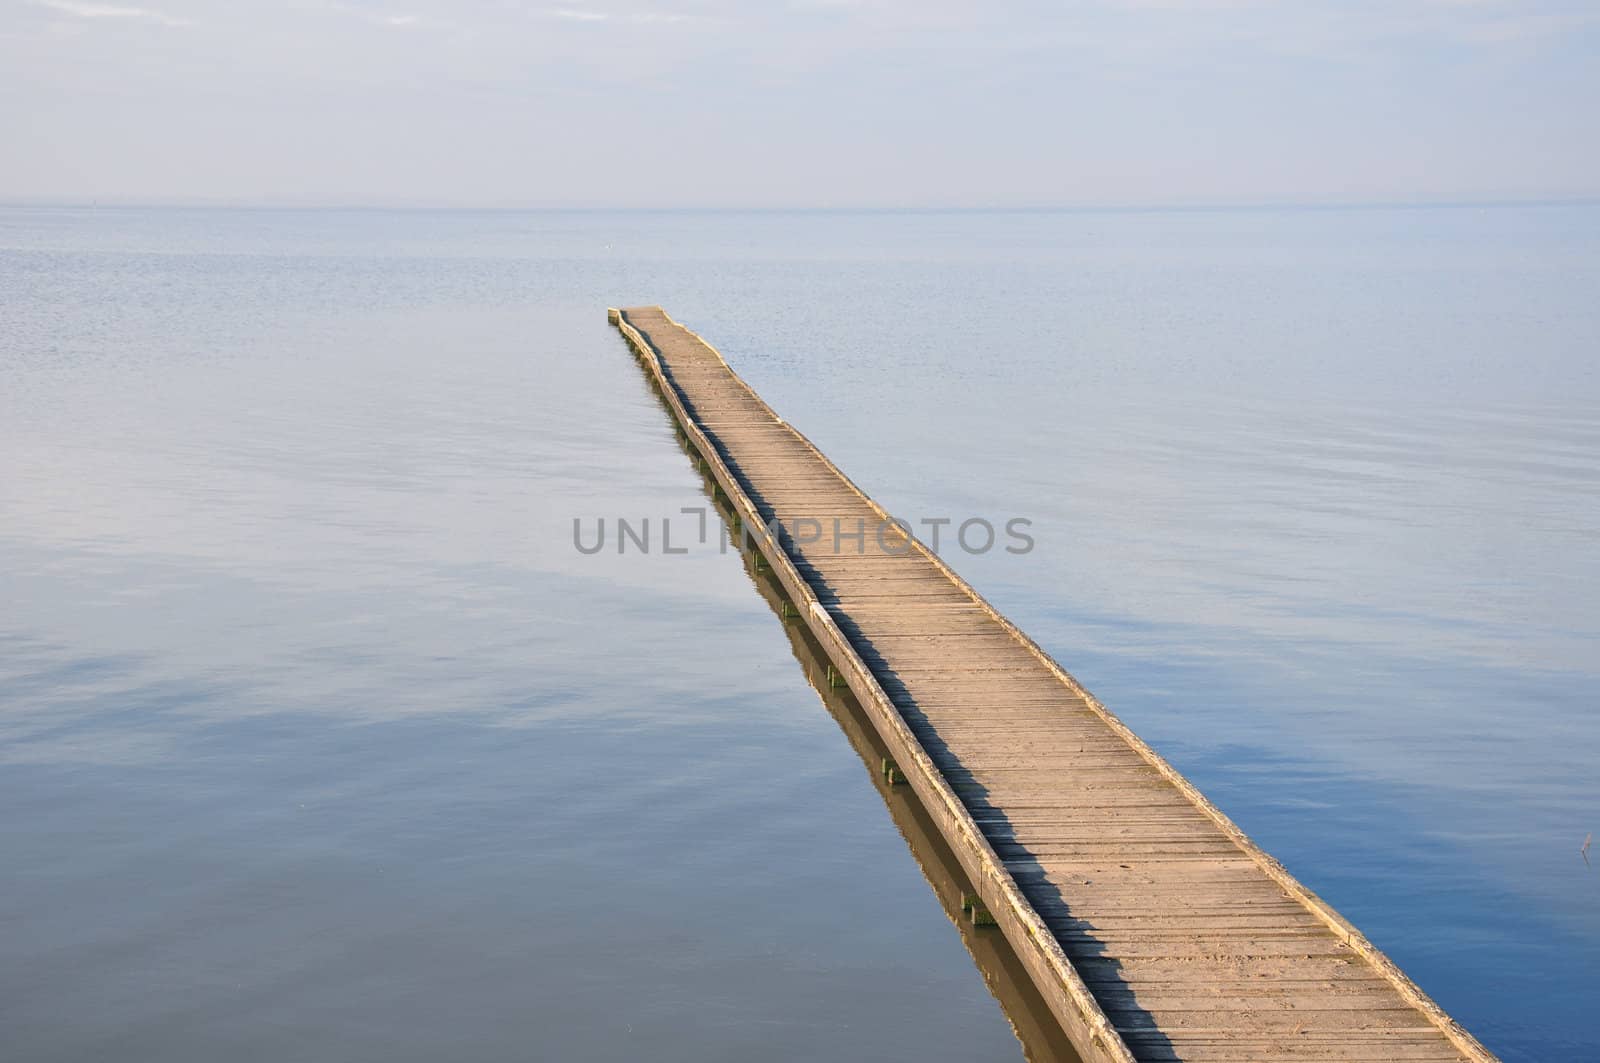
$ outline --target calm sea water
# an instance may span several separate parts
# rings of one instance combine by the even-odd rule
[[[735,554],[578,554],[572,520],[664,518],[705,500],[660,408],[604,316],[605,306],[658,301],[703,335],[864,487],[907,518],[1032,519],[1034,552],[947,557],[1298,875],[1348,916],[1506,1060],[1600,1058],[1600,851],[1578,852],[1600,821],[1600,207],[1475,209],[1101,213],[593,213],[0,209],[0,1041],[14,1060],[1018,1059],[1012,1025],[902,837],[916,833],[882,795]]]

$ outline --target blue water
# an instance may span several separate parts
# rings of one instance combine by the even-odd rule
[[[1034,551],[946,557],[1302,879],[1353,920],[1453,1014],[1507,1060],[1599,1058],[1600,871],[1578,853],[1600,822],[1600,652],[1600,207],[1008,213],[464,212],[0,209],[0,1028],[14,1059],[618,1059],[1018,1058],[1018,1043],[837,726],[821,707],[736,558],[708,544],[682,556],[576,552],[573,519],[668,517],[705,500],[637,368],[603,318],[605,306],[658,301],[703,335],[861,485],[906,518],[1030,518]]]

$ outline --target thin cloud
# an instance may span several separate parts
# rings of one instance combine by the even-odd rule
[[[1510,44],[1540,41],[1583,30],[1600,20],[1600,13],[1589,11],[1577,11],[1568,13],[1509,15],[1462,27],[1456,34],[1459,39],[1478,44]]]
[[[378,25],[398,30],[447,30],[455,28],[455,24],[434,18],[415,14],[397,14],[393,15],[378,16],[373,19]]]
[[[713,20],[703,16],[680,13],[660,12],[662,13],[648,12],[630,16],[630,21],[643,24],[675,24],[687,22],[708,22]]]
[[[668,11],[627,12],[618,14],[574,8],[546,9],[543,13],[547,16],[583,22],[599,22],[606,21],[645,25],[660,25],[690,23],[712,23],[720,20],[712,16]]]
[[[60,13],[83,19],[133,20],[150,22],[175,27],[193,25],[190,21],[145,8],[93,3],[84,3],[73,0],[33,0],[36,4]]]

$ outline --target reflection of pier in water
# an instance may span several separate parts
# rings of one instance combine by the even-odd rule
[[[977,926],[963,903],[974,889],[914,793],[905,785],[892,783],[881,768],[889,753],[848,688],[831,688],[828,679],[829,660],[807,628],[792,616],[784,617],[785,595],[770,573],[758,567],[756,551],[744,554],[744,566],[755,587],[784,625],[794,654],[809,681],[867,769],[896,826],[1006,1016],[1030,1063],[1082,1063],[1005,938],[992,926]],[[733,516],[707,476],[704,487],[729,526]],[[680,436],[680,444],[692,459],[693,451]]]
[[[1096,1063],[1225,1063],[1487,1061],[1494,1059],[1353,926],[1264,852],[1188,781],[932,552],[894,529],[893,519],[746,385],[714,349],[656,307],[609,312],[665,402],[695,458],[748,536],[780,612],[816,640],[807,653],[823,660],[824,690],[848,687],[858,707],[857,747],[887,754],[883,769],[910,784],[931,829],[960,867],[975,922],[993,923],[1077,1054]],[[835,528],[833,540],[790,533],[809,526]]]

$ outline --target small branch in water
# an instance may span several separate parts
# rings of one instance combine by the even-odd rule
[[[1587,867],[1589,865],[1588,852],[1591,845],[1593,837],[1593,833],[1591,832],[1586,835],[1585,841],[1580,849],[1580,854],[1583,858]]]

